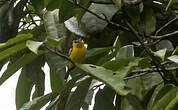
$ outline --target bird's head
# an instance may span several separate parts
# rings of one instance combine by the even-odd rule
[[[80,38],[81,39],[74,40],[73,43],[73,47],[75,47],[79,48],[84,46],[84,41]]]

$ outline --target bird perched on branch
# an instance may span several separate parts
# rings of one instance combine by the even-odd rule
[[[85,57],[87,50],[85,46],[84,41],[81,39],[77,39],[79,40],[74,40],[72,44],[72,49],[70,49],[69,54],[69,58],[75,63],[82,63]],[[66,79],[67,79],[69,75],[69,72],[76,67],[75,66],[72,62],[69,62],[68,67],[67,65],[68,69],[66,73],[65,78]]]

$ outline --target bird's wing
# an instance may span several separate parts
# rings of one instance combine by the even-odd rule
[[[68,53],[69,57],[71,53],[73,49],[74,48],[70,48]]]

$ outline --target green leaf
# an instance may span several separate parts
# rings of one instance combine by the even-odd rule
[[[156,18],[152,8],[148,8],[144,10],[141,15],[141,26],[139,27],[143,27],[143,30],[142,31],[147,35],[149,35],[155,31],[156,27]]]
[[[159,110],[163,109],[164,110],[167,106],[169,103],[173,103],[170,101],[175,100],[173,99],[177,96],[178,90],[178,88],[176,87],[172,89],[168,92],[159,100],[157,102],[154,106],[152,110]]]
[[[57,9],[53,11],[49,11],[45,13],[43,17],[46,31],[47,31],[48,36],[54,39],[57,39],[63,36],[65,36],[66,28],[65,29],[64,24],[60,24],[59,21],[59,10]]]
[[[166,7],[166,12],[170,6],[177,1],[175,0],[170,0],[167,6]]]
[[[120,0],[113,0],[114,4],[115,3],[119,10],[121,7],[121,5],[122,1]]]
[[[35,83],[31,80],[29,78],[27,74],[28,74],[25,68],[23,68],[19,77],[18,82],[16,88],[16,99],[15,97],[16,101],[16,108],[18,109],[22,107],[24,103],[28,102],[29,100],[30,102],[30,97],[32,88],[34,84]]]
[[[16,44],[16,45],[5,50],[1,52],[0,53],[0,60],[1,60],[8,57],[13,54],[25,48],[26,48],[25,43],[18,43],[20,44]]]
[[[31,101],[26,103],[27,104],[22,105],[24,106],[19,109],[20,110],[39,110],[47,103],[53,99],[57,96],[57,93],[52,93],[54,92],[50,93],[46,95],[39,97],[36,98]]]
[[[47,37],[47,42],[51,45],[55,47],[59,46],[65,39],[67,37],[63,37],[56,39],[54,39],[50,37]]]
[[[110,88],[106,86],[105,85],[104,89],[100,89],[97,93],[95,97],[95,104],[93,110],[114,110],[114,106],[113,101],[114,101],[115,91],[114,91]]]
[[[58,92],[62,92],[61,91],[64,87],[65,83],[64,82],[64,76],[66,72],[67,61],[66,61],[62,58],[54,54],[47,54],[46,56],[46,60],[50,68],[50,77],[51,87],[52,91]]]
[[[126,98],[130,104],[130,106],[131,104],[134,109],[135,110],[144,110],[142,106],[140,101],[137,96],[131,94],[127,94],[129,95],[126,95]]]
[[[164,95],[170,91],[170,90],[174,88],[174,86],[170,84],[167,84],[169,85],[165,85],[163,88],[161,85],[159,87],[158,85],[154,92],[147,106],[147,109],[149,110],[153,110],[153,106],[164,96],[166,96]]]
[[[10,46],[11,45],[25,40],[30,39],[34,36],[31,34],[20,34],[18,35],[14,38],[12,38],[5,43],[0,43],[0,49],[6,47]]]
[[[160,57],[162,61],[164,61],[167,49],[168,48],[166,48],[155,52],[153,52],[155,56],[159,57],[159,59]]]
[[[5,81],[17,71],[23,66],[29,63],[40,55],[44,53],[44,52],[41,51],[40,54],[37,55],[32,53],[28,54],[24,56],[23,56],[17,60],[17,61],[10,65],[8,65],[8,67],[1,77],[0,80],[0,86],[3,82],[4,84],[4,80]]]
[[[79,85],[75,91],[72,95],[70,99],[69,98],[69,102],[68,102],[66,107],[65,110],[73,110],[71,109],[75,110],[79,110],[84,102],[86,96],[88,92],[88,90],[92,80],[91,78],[88,78],[83,81],[79,83]],[[80,99],[81,100],[76,100],[76,99]]]
[[[47,1],[45,0],[30,0],[30,1],[35,9],[36,10],[39,12],[44,8],[44,1]]]
[[[108,23],[102,20],[91,14],[87,12],[86,12],[82,18],[81,20],[84,24],[85,23],[86,28],[85,30],[89,33],[100,31],[104,29],[107,25]],[[111,5],[107,5],[95,4],[91,4],[89,8],[89,10],[90,10],[102,17],[105,18],[105,17],[101,15],[103,14],[108,18],[106,19],[111,20],[112,17],[118,10],[115,6]]]
[[[175,98],[169,103],[165,109],[166,110],[175,110],[173,109],[176,104],[178,104],[178,91],[177,94]]]
[[[159,50],[167,48],[167,50],[172,51],[174,50],[174,47],[171,41],[169,40],[161,40],[156,46],[156,50]]]
[[[130,66],[129,65],[134,67],[139,66],[139,63],[143,62],[141,61],[145,59],[141,58],[118,58],[115,60],[109,61],[104,64],[103,63],[103,67],[108,68],[106,69],[111,69],[112,71],[116,71],[124,67]]]
[[[103,48],[93,48],[89,50],[87,50],[87,53],[86,58],[94,56],[105,53],[105,52],[109,52],[111,50],[115,48],[116,47],[105,47]]]
[[[85,37],[88,35],[84,32],[83,27],[85,26],[81,25],[83,24],[78,22],[76,17],[73,17],[68,20],[63,23],[65,23],[65,27],[69,30],[77,35]]]
[[[85,71],[90,75],[95,77],[101,81],[112,87],[118,94],[122,95],[126,95],[129,91],[126,89],[125,88],[125,84],[122,78],[118,76],[112,74],[114,73],[111,70],[107,69],[106,69],[103,67],[93,65],[89,64],[77,64],[77,68],[78,67]]]
[[[172,55],[178,54],[178,45],[174,51],[173,51]]]
[[[175,55],[168,57],[168,59],[176,63],[178,63],[178,55]]]
[[[38,54],[38,52],[37,52],[39,47],[44,43],[42,42],[35,41],[29,40],[27,40],[26,45],[30,50],[36,54]]]
[[[119,51],[116,56],[116,58],[121,58],[134,57],[134,50],[133,45],[126,45],[128,46],[121,47]]]
[[[75,12],[76,6],[70,3],[68,2],[70,1],[64,0],[59,0],[62,2],[60,7],[58,8],[60,9],[59,14],[59,22],[62,23],[72,17],[77,13]]]

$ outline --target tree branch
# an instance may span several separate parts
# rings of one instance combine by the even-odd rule
[[[164,25],[156,31],[155,36],[157,36],[160,31],[172,23],[178,19],[178,14],[177,16]]]
[[[146,52],[150,57],[155,65],[157,69],[157,70],[164,81],[165,82],[169,82],[163,75],[164,74],[165,75],[167,73],[163,65],[160,65],[160,63],[154,56],[147,45],[145,45],[145,44],[142,40],[138,34],[138,33],[127,20],[126,23],[128,26],[136,36],[137,39],[144,48]],[[161,72],[160,70],[161,68]],[[163,74],[162,73],[163,71]]]
[[[69,1],[70,0],[67,0],[68,2],[74,5],[75,5],[80,8],[84,10],[97,17],[97,18],[102,20],[108,23],[109,24],[113,25],[119,28],[122,28],[123,30],[130,31],[130,29],[126,27],[121,25],[108,20],[105,16],[105,18],[102,17],[90,10],[77,3]]]
[[[144,68],[146,69],[133,70],[131,73],[136,75],[128,76],[130,77],[125,77],[124,80],[126,80],[138,77],[145,75],[151,72],[157,72],[157,69],[156,68],[152,69],[150,68]],[[178,68],[178,66],[174,66],[176,67],[168,67],[164,69],[168,71],[174,70],[177,70]],[[141,73],[139,74],[135,74],[137,73]],[[160,71],[162,71],[161,68]]]
[[[46,48],[47,50],[65,59],[69,61],[74,65],[76,64],[67,56],[63,54],[58,51],[51,49],[48,47],[44,45],[42,47]]]
[[[151,38],[156,39],[160,39],[168,37],[173,35],[178,34],[178,31],[174,31],[174,32],[163,35],[157,36],[150,36]]]
[[[113,4],[115,3],[111,0],[105,1],[100,1],[96,0],[98,1],[93,0],[89,0],[90,2],[90,3],[103,4]]]

